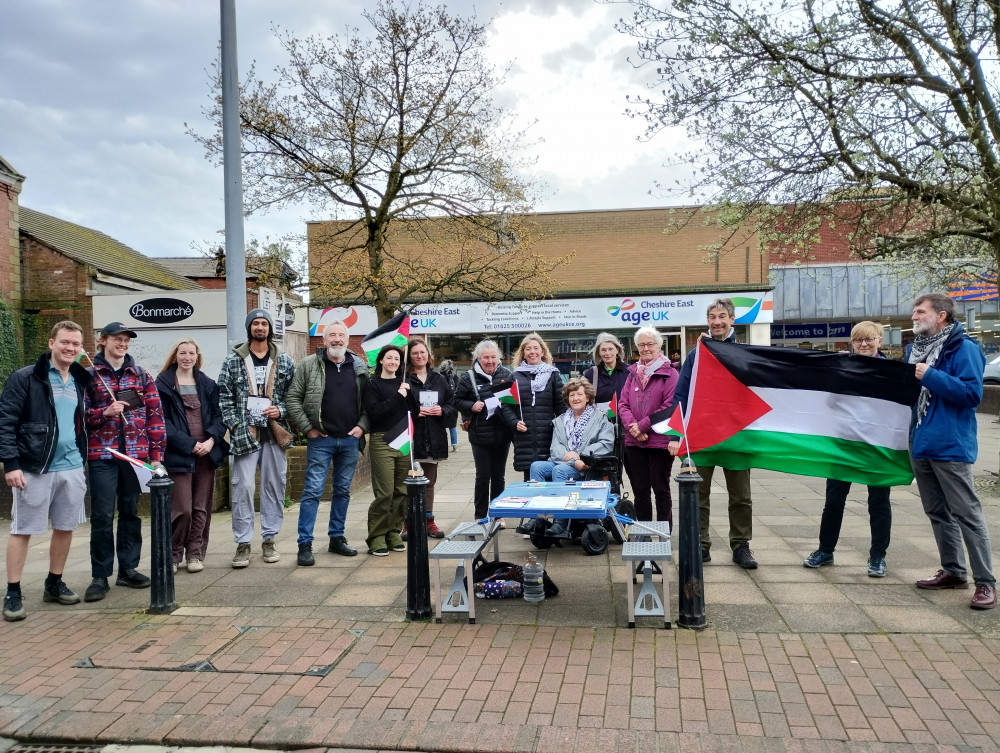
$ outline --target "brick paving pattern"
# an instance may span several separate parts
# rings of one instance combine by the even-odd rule
[[[282,562],[264,566],[255,541],[255,559],[248,570],[231,570],[227,515],[218,514],[205,573],[176,575],[179,611],[167,616],[147,615],[149,593],[114,587],[105,601],[68,607],[40,603],[47,539],[34,540],[24,581],[28,619],[0,625],[0,752],[13,741],[248,746],[273,749],[492,751],[499,753],[687,751],[864,752],[997,750],[1000,737],[1000,615],[968,610],[970,592],[918,592],[911,582],[937,568],[933,541],[913,489],[893,489],[895,523],[886,580],[866,578],[867,521],[862,487],[853,490],[835,566],[816,571],[802,569],[801,559],[815,547],[823,481],[755,472],[755,548],[762,567],[749,573],[727,561],[725,495],[721,485],[713,496],[714,562],[705,568],[709,628],[700,632],[656,629],[657,619],[646,618],[635,631],[625,628],[623,569],[614,544],[604,556],[588,557],[576,546],[544,553],[547,568],[564,592],[540,604],[478,601],[479,625],[446,614],[444,624],[405,622],[405,556],[336,558],[317,543],[317,567],[299,570],[294,563],[295,509],[289,511],[279,540]],[[436,514],[447,527],[470,517],[471,464],[466,447],[442,467]],[[997,472],[1000,426],[982,419],[980,475]],[[89,566],[85,528],[74,542],[66,578],[73,588],[85,587]],[[363,493],[352,502],[347,536],[361,542],[367,501]],[[509,529],[500,541],[504,559],[517,559],[528,544]],[[983,499],[995,541],[1000,515],[997,498]],[[208,671],[179,671],[198,664]]]

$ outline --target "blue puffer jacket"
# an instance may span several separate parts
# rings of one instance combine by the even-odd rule
[[[982,398],[985,357],[976,342],[964,333],[961,323],[956,323],[934,365],[925,372],[920,384],[928,389],[932,395],[926,415],[918,427],[915,405],[910,428],[910,445],[912,458],[970,463],[976,460],[978,452],[976,410]],[[912,346],[907,346],[905,359],[908,363]]]

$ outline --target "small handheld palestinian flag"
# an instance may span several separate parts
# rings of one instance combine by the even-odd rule
[[[165,474],[159,469],[146,462],[138,460],[118,451],[110,448],[109,452],[119,459],[129,463],[135,473],[142,492],[149,492],[148,484],[153,475],[161,476]]]
[[[500,403],[513,405],[517,405],[521,421],[523,421],[523,413],[520,407],[520,399],[518,385],[516,379],[512,379],[510,387],[499,391],[494,391],[493,396],[498,399]]]
[[[378,353],[385,345],[394,345],[405,349],[408,340],[410,328],[410,320],[408,312],[403,311],[371,332],[363,338],[362,343],[370,367],[374,367]]]
[[[408,411],[406,417],[402,419],[395,425],[384,433],[384,441],[391,447],[404,455],[410,455],[410,448],[412,432],[412,420]]]
[[[677,405],[673,412],[670,412],[669,408],[658,411],[650,415],[651,428],[655,433],[663,435],[669,435],[684,436],[683,427],[683,420],[680,405]]]
[[[599,403],[595,406],[598,411],[604,413],[609,420],[614,420],[618,414],[618,407],[617,394],[613,394],[612,400],[608,402]]]

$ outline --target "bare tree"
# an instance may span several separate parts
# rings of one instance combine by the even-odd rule
[[[488,299],[544,296],[553,284],[549,273],[562,262],[530,253],[531,234],[520,216],[530,211],[532,186],[518,171],[524,168],[525,133],[491,97],[503,78],[485,61],[486,27],[473,19],[449,15],[446,8],[381,1],[363,16],[372,29],[369,37],[353,28],[344,36],[297,38],[287,33],[277,35],[290,61],[276,70],[277,83],[260,82],[251,71],[241,91],[239,109],[249,212],[306,202],[341,221],[310,225],[310,285],[313,301],[374,304],[383,322],[405,301],[432,301],[465,293]],[[220,135],[198,138],[215,157],[222,153]],[[221,122],[221,101],[208,114],[217,123]]]
[[[638,63],[655,67],[657,95],[632,99],[634,115],[647,118],[650,138],[666,126],[682,125],[705,149],[686,156],[697,169],[689,188],[704,201],[724,204],[734,225],[755,224],[762,242],[792,247],[806,256],[820,225],[850,227],[846,235],[858,255],[945,265],[981,275],[996,271],[1000,257],[1000,121],[997,104],[1000,45],[1000,5],[994,0],[678,0],[663,2],[625,0],[634,12],[617,27],[638,39]]]

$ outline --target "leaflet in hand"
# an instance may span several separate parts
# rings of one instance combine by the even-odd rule
[[[271,406],[271,401],[268,397],[249,396],[247,402],[248,424],[252,426],[266,426],[268,422],[267,418],[263,416],[263,411]]]

